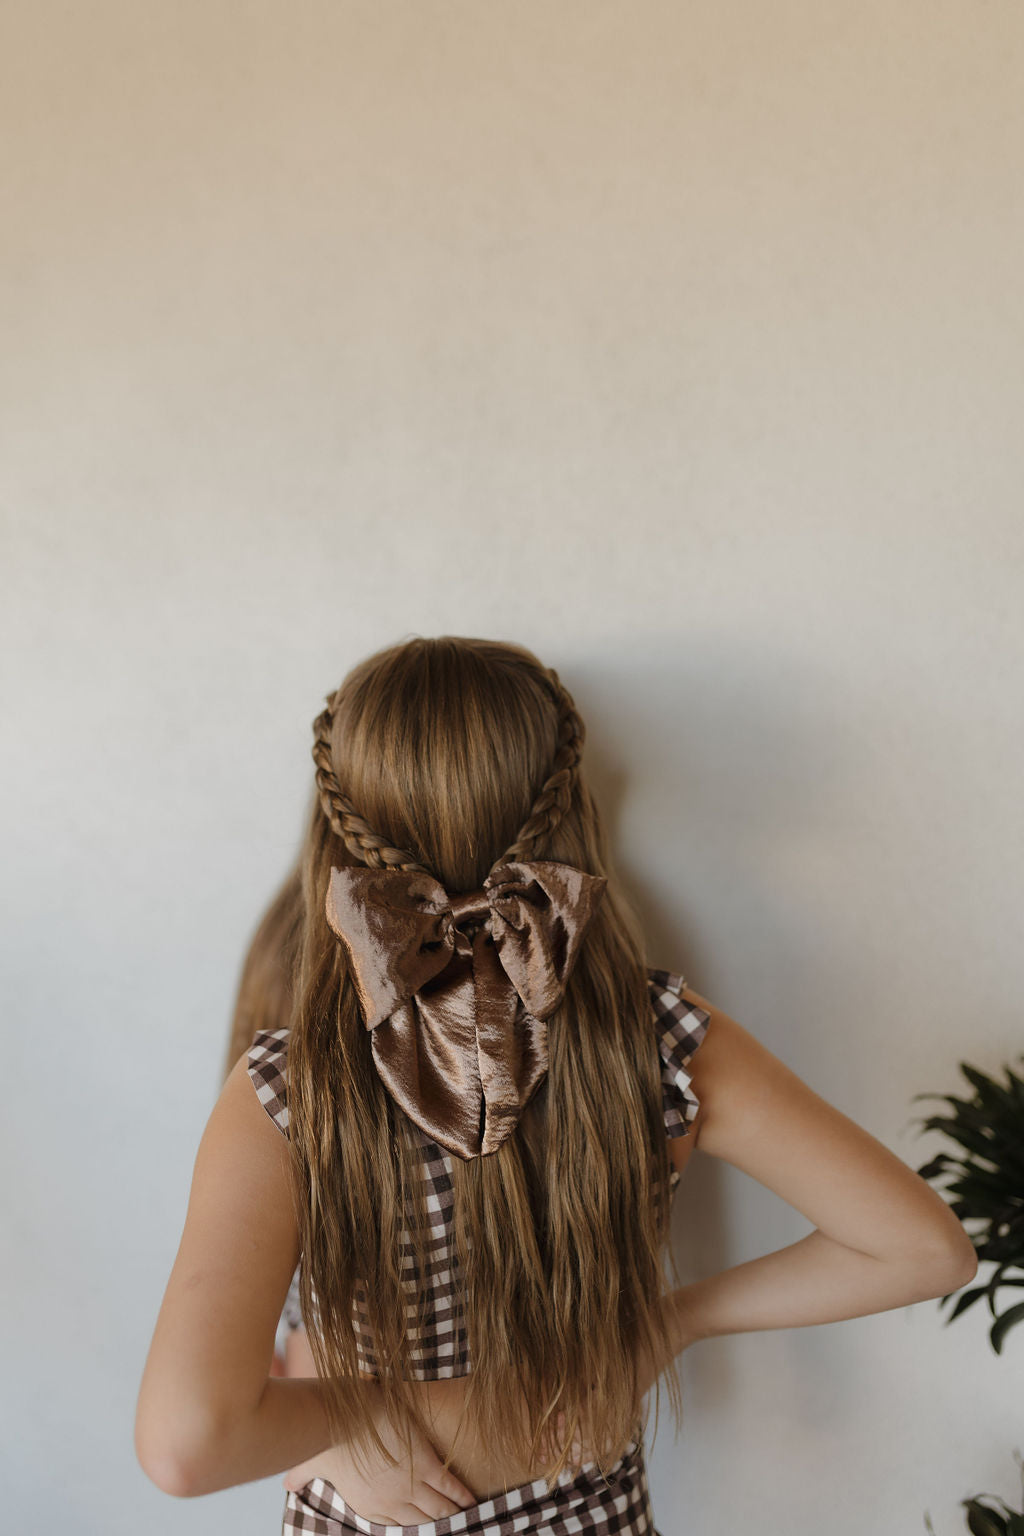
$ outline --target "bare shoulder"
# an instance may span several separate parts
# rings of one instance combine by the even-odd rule
[[[730,1163],[772,1190],[829,1236],[859,1250],[879,1256],[944,1252],[963,1262],[972,1248],[960,1223],[938,1193],[885,1144],[824,1097],[759,1040],[754,1032],[688,986],[684,996],[709,1014],[706,1033],[688,1068],[700,1108],[695,1146],[704,1153]]]
[[[804,1087],[785,1064],[759,1041],[756,1036],[720,1007],[688,985],[683,988],[683,997],[705,1011],[709,1017],[705,1038],[687,1068],[700,1106],[694,1125],[696,1132],[695,1141],[703,1152],[728,1158],[740,1139],[755,1132],[760,1116],[769,1111],[772,1089]]]

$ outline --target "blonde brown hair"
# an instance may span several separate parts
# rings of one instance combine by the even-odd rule
[[[297,861],[262,916],[248,947],[238,986],[222,1075],[225,1080],[242,1053],[247,1052],[258,1031],[272,1031],[289,1026],[301,941],[304,911],[300,868]]]
[[[314,723],[315,793],[299,858],[250,945],[233,1030],[232,1061],[251,1027],[290,1026],[288,1080],[290,1142],[301,1240],[300,1299],[317,1373],[328,1385],[328,1414],[334,1439],[390,1456],[360,1410],[353,1302],[357,1288],[371,1329],[384,1400],[396,1425],[415,1423],[430,1438],[405,1378],[412,1375],[401,1269],[401,1241],[414,1242],[419,1273],[426,1273],[426,1220],[416,1148],[406,1118],[377,1075],[344,950],[327,924],[324,908],[331,867],[355,864],[427,869],[452,893],[475,890],[500,859],[556,859],[609,879],[607,889],[573,970],[563,1003],[548,1022],[549,1071],[527,1103],[515,1131],[496,1152],[468,1160],[453,1156],[454,1240],[463,1278],[464,1318],[473,1365],[464,1409],[492,1454],[543,1466],[550,1483],[565,1469],[577,1433],[605,1470],[621,1455],[637,1426],[637,1354],[670,1359],[662,1307],[668,1239],[670,1172],[644,944],[635,914],[616,883],[599,814],[580,766],[585,726],[560,678],[524,646],[444,635],[409,640],[371,655],[349,673]],[[677,1423],[682,1400],[674,1366],[666,1375]]]

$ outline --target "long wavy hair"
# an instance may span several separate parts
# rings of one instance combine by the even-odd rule
[[[478,890],[495,863],[553,858],[609,880],[574,967],[563,1002],[548,1021],[549,1070],[527,1102],[513,1133],[492,1153],[467,1160],[452,1156],[453,1238],[463,1277],[464,1320],[473,1365],[464,1410],[491,1454],[543,1467],[550,1484],[564,1471],[578,1435],[604,1471],[621,1455],[639,1422],[638,1351],[671,1363],[665,1375],[677,1425],[683,1408],[661,1303],[666,1293],[665,1257],[678,1284],[669,1238],[670,1170],[643,939],[635,912],[616,881],[597,807],[580,768],[585,726],[558,674],[521,645],[444,635],[411,639],[373,654],[351,670],[314,723],[315,784],[301,852],[252,939],[239,988],[227,1067],[261,1029],[289,1026],[288,1085],[290,1145],[301,1245],[300,1302],[317,1374],[327,1385],[327,1412],[334,1440],[393,1459],[360,1406],[354,1311],[371,1327],[380,1385],[391,1422],[430,1434],[409,1388],[411,1344],[401,1260],[403,1242],[413,1242],[419,1273],[426,1273],[427,1222],[418,1154],[407,1119],[376,1072],[346,953],[325,919],[325,901],[332,865],[427,869],[451,894]]]

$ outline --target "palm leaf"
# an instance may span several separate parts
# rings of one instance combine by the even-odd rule
[[[1024,1301],[1010,1308],[998,1317],[990,1331],[990,1338],[992,1346],[996,1353],[1001,1353],[1002,1343],[1009,1329],[1019,1322],[1024,1321]]]
[[[984,1507],[977,1500],[963,1501],[968,1512],[967,1517],[968,1530],[974,1536],[1006,1536],[1006,1522],[999,1514]]]
[[[979,1260],[997,1266],[986,1282],[962,1291],[945,1321],[951,1322],[984,1297],[994,1320],[988,1334],[993,1350],[999,1354],[1011,1329],[1024,1321],[1024,1301],[1011,1306],[1000,1315],[997,1311],[997,1294],[1003,1286],[1019,1287],[1024,1281],[1012,1273],[1024,1274],[1024,1079],[1005,1067],[1005,1085],[970,1063],[959,1062],[959,1070],[973,1090],[973,1097],[927,1091],[913,1095],[913,1100],[932,1099],[946,1106],[946,1111],[919,1118],[921,1131],[934,1130],[956,1144],[956,1152],[943,1151],[918,1167],[918,1174],[941,1187],[951,1210],[962,1224],[978,1222],[980,1227],[970,1235]],[[985,1522],[1002,1518],[976,1503],[969,1506],[981,1532]],[[940,1307],[957,1295],[952,1291],[939,1300]]]

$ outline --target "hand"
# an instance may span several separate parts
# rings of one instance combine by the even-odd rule
[[[442,1460],[429,1440],[413,1424],[411,1433],[412,1455],[411,1466],[404,1442],[385,1413],[380,1391],[367,1381],[367,1396],[376,1428],[388,1450],[399,1459],[396,1466],[389,1465],[378,1452],[365,1453],[359,1466],[347,1445],[336,1445],[291,1469],[283,1477],[284,1488],[297,1493],[316,1476],[331,1484],[354,1512],[367,1519],[402,1525],[416,1524],[453,1514],[479,1501],[453,1473],[444,1471]]]
[[[687,1287],[668,1293],[662,1302],[668,1333],[670,1355],[656,1361],[644,1350],[638,1355],[636,1417],[642,1417],[644,1399],[664,1370],[689,1346],[704,1336],[695,1323],[689,1308],[689,1297]],[[575,1470],[599,1458],[585,1418],[582,1432],[577,1432],[572,1442],[569,1465]],[[561,1413],[556,1416],[556,1440],[560,1442],[565,1433],[566,1415]]]
[[[692,1344],[702,1337],[688,1310],[688,1287],[683,1287],[669,1293],[662,1301],[669,1339],[670,1356],[654,1362],[645,1351],[638,1359],[638,1396],[641,1402],[665,1369]]]

